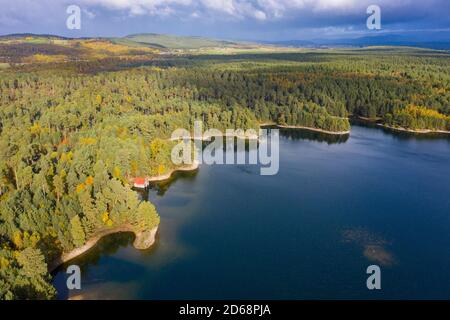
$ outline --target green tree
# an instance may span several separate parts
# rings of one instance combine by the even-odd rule
[[[75,247],[80,247],[84,245],[86,240],[85,233],[80,219],[78,215],[76,215],[70,220],[71,226],[71,233]]]

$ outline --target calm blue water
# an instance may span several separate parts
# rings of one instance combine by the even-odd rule
[[[345,299],[450,298],[450,138],[427,138],[395,134],[379,129],[354,125],[349,138],[328,137],[303,131],[284,131],[280,143],[280,170],[277,176],[260,176],[258,166],[202,166],[197,173],[180,175],[169,183],[158,186],[149,192],[149,198],[156,206],[162,218],[157,244],[149,251],[137,251],[132,247],[133,236],[128,234],[115,235],[105,239],[94,249],[71,263],[82,267],[82,291],[66,292],[64,270],[56,274],[54,282],[62,298],[176,299]],[[366,268],[372,264],[380,265],[382,274],[382,291],[369,291],[366,287]]]

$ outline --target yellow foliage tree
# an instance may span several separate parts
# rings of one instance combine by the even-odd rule
[[[94,181],[94,178],[92,176],[88,176],[86,179],[85,184],[88,186],[92,185]]]
[[[105,224],[109,219],[109,211],[108,213],[107,211],[103,213],[102,218],[102,220]]]
[[[85,188],[85,184],[83,183],[79,184],[76,186],[76,191],[77,193],[81,193]]]
[[[94,138],[89,137],[87,138],[80,138],[80,141],[79,141],[81,145],[92,145],[96,143],[98,141]]]
[[[165,173],[166,169],[166,167],[162,164],[161,163],[158,167],[157,172],[158,175],[163,175]]]
[[[15,233],[14,231],[13,242],[16,247],[16,248],[21,249],[23,246],[23,241],[22,234],[18,229]]]
[[[120,180],[122,179],[122,176],[121,171],[119,167],[115,166],[113,170],[113,177],[114,177]]]
[[[41,128],[39,124],[37,123],[34,124],[34,125],[30,127],[30,132],[33,134],[39,134],[41,130]]]

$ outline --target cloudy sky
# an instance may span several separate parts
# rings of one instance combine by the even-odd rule
[[[430,32],[438,32],[442,35],[450,35],[450,0],[445,0],[0,0],[0,34],[21,33],[27,32],[53,34],[78,37],[87,36],[123,36],[128,34],[149,32],[185,35],[196,35],[239,40],[281,40],[331,38],[349,38],[368,35],[374,32],[390,34],[421,35],[427,37]],[[381,8],[382,31],[371,31],[366,28],[367,7],[374,4]],[[81,8],[82,30],[68,30],[66,26],[67,15],[66,10],[69,5],[77,5]]]

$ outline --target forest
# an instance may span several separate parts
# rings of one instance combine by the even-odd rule
[[[310,127],[336,132],[350,130],[349,116],[376,119],[392,127],[450,131],[450,53],[422,49],[388,48],[261,53],[239,53],[227,55],[216,53],[158,54],[120,48],[96,42],[73,47],[78,58],[83,51],[83,59],[62,57],[70,49],[26,44],[26,51],[20,51],[20,44],[0,44],[4,65],[0,70],[0,265],[0,299],[53,299],[56,294],[47,265],[62,253],[81,246],[91,237],[100,231],[127,223],[141,231],[159,225],[159,217],[155,207],[149,202],[140,200],[130,181],[133,177],[162,175],[175,167],[170,160],[170,153],[174,143],[167,139],[176,128],[192,128],[195,120],[203,120],[205,128],[228,128],[255,129],[264,123]],[[14,56],[19,50],[25,57]],[[95,54],[88,50],[102,50]]]

